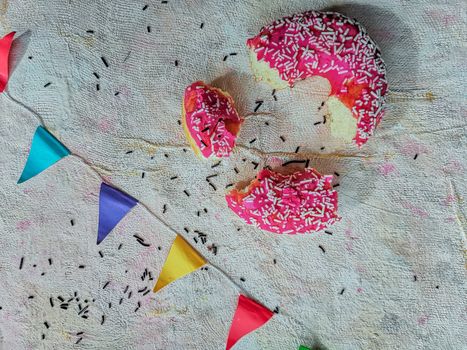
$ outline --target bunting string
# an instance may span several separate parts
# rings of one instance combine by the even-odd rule
[[[177,236],[179,233],[174,229],[163,219],[156,213],[147,205],[145,203],[138,200],[138,205],[151,216],[163,226]],[[74,152],[70,152],[70,156],[73,157],[90,169],[93,173],[101,182],[106,183],[106,180],[96,168],[102,168],[96,166],[90,162],[82,156]],[[46,128],[43,118],[36,112],[31,108],[13,97],[11,95],[7,90],[3,93],[13,102],[25,109],[29,112],[35,117],[42,127]],[[231,277],[219,267],[209,262],[209,265],[224,277],[224,278],[228,280],[231,285],[235,289],[240,293],[244,295],[249,295],[243,288],[233,281]],[[127,193],[121,189],[113,184],[111,185],[123,193]]]

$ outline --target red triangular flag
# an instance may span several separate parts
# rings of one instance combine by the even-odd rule
[[[243,295],[239,295],[237,308],[232,321],[227,341],[226,350],[231,349],[235,344],[239,340],[244,336],[260,327],[268,321],[273,315],[272,311]]]
[[[11,46],[15,32],[11,32],[3,37],[0,41],[0,93],[4,91],[8,82],[9,76],[9,57]]]

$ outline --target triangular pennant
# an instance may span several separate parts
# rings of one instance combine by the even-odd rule
[[[64,157],[70,154],[69,150],[49,132],[44,127],[40,126],[36,129],[32,142],[28,158],[25,166],[18,182],[18,184],[24,182],[38,174],[52,165]]]
[[[300,345],[298,350],[311,350],[311,349],[302,345]]]
[[[100,188],[99,205],[99,216],[98,231],[97,244],[100,244],[112,230],[122,219],[138,202],[138,200],[119,190],[104,183],[102,183]]]
[[[11,32],[3,37],[0,41],[0,93],[4,91],[8,82],[9,76],[9,57],[11,46],[15,32]]]
[[[238,304],[232,322],[227,341],[226,350],[231,349],[236,343],[239,340],[244,336],[260,327],[268,321],[273,315],[272,311],[243,295],[240,295],[238,299]]]
[[[155,293],[167,285],[180,278],[196,270],[200,267],[206,264],[206,260],[195,250],[188,244],[182,236],[177,235],[172,245],[156,284],[154,288]]]

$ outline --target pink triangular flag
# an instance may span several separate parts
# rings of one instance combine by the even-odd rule
[[[11,46],[15,32],[11,32],[3,37],[0,41],[0,93],[4,91],[8,82],[9,76],[9,58]]]
[[[239,295],[237,308],[234,315],[227,340],[226,349],[227,350],[231,349],[236,343],[239,340],[244,336],[260,327],[268,321],[273,315],[272,311],[243,295]]]

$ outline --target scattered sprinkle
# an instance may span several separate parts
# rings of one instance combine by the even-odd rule
[[[47,82],[44,86],[44,88],[46,88],[51,85],[50,81],[48,84]]]
[[[416,160],[418,156],[418,154],[415,154],[414,158],[412,159]]]
[[[21,270],[23,266],[24,261],[24,257],[22,257],[20,261],[19,269]]]
[[[280,136],[280,138],[284,143],[285,141],[285,140],[284,136]]]
[[[101,57],[102,62],[103,62],[106,67],[109,67],[109,65],[107,61],[104,57]]]
[[[343,294],[345,290],[345,288],[343,288],[340,292],[339,294],[342,295],[343,295]]]
[[[254,103],[256,103],[256,108],[255,106],[254,112],[257,112],[262,105],[264,101],[260,100],[258,100]]]
[[[304,160],[290,160],[292,161],[288,161],[282,164],[282,166],[286,166],[292,164],[304,164],[308,161]]]
[[[319,247],[322,251],[324,254],[325,252],[325,250],[320,244]]]
[[[204,25],[204,22],[200,24],[200,29],[203,29]]]

